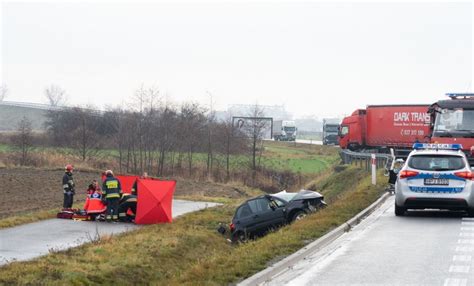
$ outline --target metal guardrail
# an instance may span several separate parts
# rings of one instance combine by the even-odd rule
[[[376,153],[362,152],[356,152],[345,149],[340,151],[340,155],[342,159],[344,164],[349,164],[359,166],[367,171],[371,171],[371,155],[375,153],[375,163],[377,168],[384,168],[388,170],[392,161],[392,157],[391,154]]]

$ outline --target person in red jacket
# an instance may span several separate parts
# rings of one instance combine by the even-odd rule
[[[89,185],[87,190],[87,194],[90,195],[93,193],[97,191],[101,192],[101,190],[99,184],[97,180],[93,180],[91,184]]]
[[[103,202],[102,197],[102,193],[98,184],[97,181],[94,180],[92,184],[90,184],[87,191],[88,193],[84,207],[84,209],[89,216],[94,220],[99,215],[105,212],[107,208],[107,207]]]

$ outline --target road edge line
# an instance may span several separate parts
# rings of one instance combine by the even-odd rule
[[[321,237],[281,260],[237,284],[242,286],[251,285],[259,285],[265,282],[269,282],[271,278],[287,269],[291,269],[295,264],[306,256],[320,250],[338,238],[346,232],[350,231],[355,226],[359,223],[376,209],[382,205],[391,194],[387,192],[369,206],[341,225]]]

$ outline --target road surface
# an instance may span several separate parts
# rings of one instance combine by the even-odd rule
[[[276,275],[264,284],[269,285],[474,285],[474,262],[472,258],[474,254],[474,218],[466,217],[464,213],[415,211],[403,217],[395,217],[393,209],[394,200],[392,196],[376,211],[351,231],[343,235],[321,251],[309,255],[290,269]]]
[[[20,261],[28,260],[33,258],[47,254],[52,250],[63,250],[83,244],[92,240],[98,235],[107,235],[116,234],[132,230],[140,227],[130,223],[120,223],[112,224],[104,222],[98,222],[78,221],[62,219],[51,219],[10,228],[0,229],[0,266],[15,260]],[[214,203],[179,200],[173,200],[173,219],[183,214],[218,205]]]
[[[296,142],[299,143],[307,144],[322,145],[322,141],[315,140],[311,140],[297,139]]]

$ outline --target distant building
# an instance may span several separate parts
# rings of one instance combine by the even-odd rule
[[[47,119],[46,115],[50,105],[38,104],[24,103],[18,102],[2,101],[0,104],[0,131],[13,131],[17,129],[20,121],[25,117],[31,121],[32,125],[32,129],[35,131],[45,131],[45,123]]]

